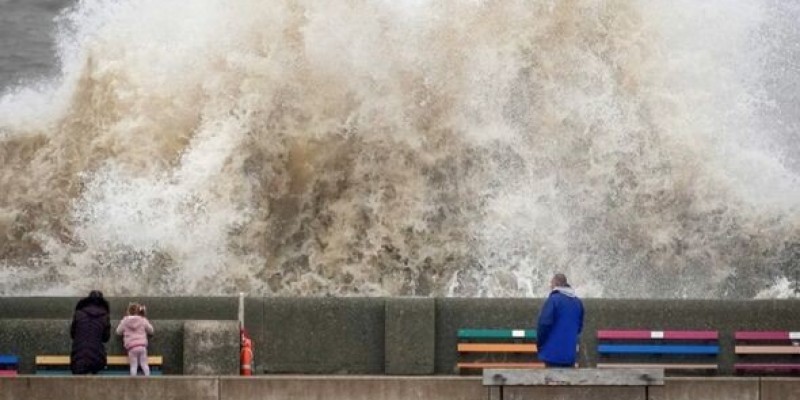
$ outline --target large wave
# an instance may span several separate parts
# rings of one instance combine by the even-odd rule
[[[617,1],[293,0],[86,0],[64,11],[56,22],[61,74],[55,79],[8,90],[0,102],[0,294],[76,294],[98,286],[111,294],[172,295],[250,293],[287,295],[543,296],[550,273],[564,271],[583,295],[607,297],[753,297],[772,284],[786,288],[800,257],[800,211],[796,142],[779,129],[772,71],[785,64],[782,44],[797,41],[791,24],[773,2],[739,1],[733,6],[690,0]]]

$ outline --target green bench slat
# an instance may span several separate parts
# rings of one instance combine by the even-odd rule
[[[458,340],[467,339],[524,339],[535,340],[537,337],[536,330],[524,329],[458,329]]]

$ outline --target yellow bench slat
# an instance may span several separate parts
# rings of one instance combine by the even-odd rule
[[[745,346],[741,345],[739,346],[735,346],[735,353],[738,354],[800,354],[800,346],[790,346],[792,345],[784,346]]]
[[[129,365],[128,357],[119,355],[107,356],[107,365]],[[148,365],[161,365],[163,362],[163,356],[148,356]]]
[[[537,353],[537,346],[534,344],[521,344],[523,343],[513,344],[487,343],[459,343],[457,347],[459,352],[487,352],[510,353]]]
[[[475,369],[498,368],[544,368],[544,363],[540,362],[475,362],[473,363],[457,363],[457,367],[460,369]]]
[[[34,357],[36,365],[70,365],[70,356],[54,355],[43,355]],[[107,365],[129,365],[127,356],[115,355],[107,356]],[[154,366],[163,365],[163,356],[148,356],[148,364]]]

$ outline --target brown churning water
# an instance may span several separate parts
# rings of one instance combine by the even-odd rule
[[[9,88],[0,103],[0,295],[77,294],[96,287],[111,295],[197,295],[245,293],[279,295],[542,296],[553,271],[564,272],[582,296],[739,298],[791,294],[788,285],[800,260],[800,190],[796,130],[785,128],[800,119],[780,110],[790,99],[775,81],[792,58],[781,49],[800,38],[771,1],[737,1],[735,7],[690,0],[636,1],[272,0],[206,1],[82,1],[58,16],[56,41],[61,72],[55,80]]]

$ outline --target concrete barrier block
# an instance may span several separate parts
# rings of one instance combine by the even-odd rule
[[[758,378],[738,378],[734,377],[718,378],[686,377],[684,378],[667,378],[664,386],[650,387],[650,400],[696,400],[700,399],[707,400],[759,400],[759,382]]]
[[[433,374],[434,370],[435,332],[435,300],[427,298],[393,298],[386,300],[385,311],[385,373],[395,375]]]
[[[184,325],[183,348],[184,375],[239,375],[239,358],[240,346],[238,322],[234,321],[187,321]]]
[[[256,347],[255,352],[263,352],[263,362],[265,373],[338,373],[375,374],[384,372],[384,299],[378,298],[267,298],[265,304],[265,337],[263,342]]]

